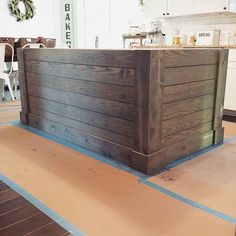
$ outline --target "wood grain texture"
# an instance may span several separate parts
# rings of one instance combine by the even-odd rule
[[[197,151],[205,148],[213,144],[213,130],[202,134],[197,134],[192,136],[187,139],[181,141],[172,145],[163,148],[159,151],[150,155],[146,155],[142,153],[134,152],[131,159],[132,166],[136,169],[144,173],[149,175],[158,173],[162,168],[171,163],[185,157],[190,154],[196,153],[197,156]]]
[[[25,60],[30,61],[37,61],[54,62],[56,57],[56,61],[61,63],[78,64],[89,65],[106,66],[126,68],[135,68],[135,51],[127,50],[99,50],[79,49],[81,50],[73,49],[50,49],[25,49]]]
[[[213,108],[214,106],[214,94],[211,94],[203,96],[187,99],[182,101],[174,102],[166,104],[163,105],[163,114],[162,119],[165,120],[171,119],[173,118],[182,116],[199,111],[210,108]]]
[[[53,236],[58,236],[69,235],[69,232],[56,223],[28,201],[21,196],[7,185],[0,181],[0,187],[4,187],[7,186],[7,190],[0,192],[0,199],[5,199],[4,201],[0,201],[0,235],[14,236],[17,235],[22,236],[20,235],[30,236],[28,235],[34,236],[38,235]]]
[[[9,190],[3,191],[1,192],[0,197],[0,204],[1,204],[15,198],[19,197],[19,194],[14,191],[10,189]]]
[[[165,61],[164,51],[151,51],[150,70],[149,94],[148,105],[149,109],[148,116],[148,125],[149,123],[148,132],[148,138],[147,136],[148,144],[148,154],[155,152],[161,149],[161,143],[162,121],[162,111],[164,80],[164,69]]]
[[[5,191],[9,189],[9,186],[8,186],[2,182],[0,182],[0,192]]]
[[[172,134],[163,138],[162,139],[161,144],[162,142],[162,147],[165,147],[179,142],[189,138],[193,136],[198,134],[202,134],[207,132],[211,130],[212,128],[212,122],[208,122],[208,123],[196,126],[189,129],[178,132],[174,134]]]
[[[134,121],[134,106],[132,105],[108,100],[104,99],[87,96],[74,93],[70,92],[62,92],[59,90],[44,87],[40,87],[32,85],[28,86],[28,95],[35,96],[62,103],[63,104],[71,105],[77,107],[104,114],[132,121],[133,119]]]
[[[1,204],[0,205],[0,216],[7,213],[11,212],[17,209],[20,209],[30,204],[30,203],[23,198],[24,197],[18,196],[20,197],[15,198]]]
[[[135,147],[135,151],[141,152],[147,154],[157,151],[160,147],[162,107],[163,86],[164,74],[164,51],[137,51],[136,54],[137,59],[136,67],[137,65],[136,74],[136,104],[135,102],[136,112],[135,129],[137,133],[135,137],[136,137]]]
[[[129,147],[133,147],[133,139],[129,137],[122,135],[93,126],[68,118],[49,112],[38,109],[39,108],[30,107],[30,113],[31,113],[39,117],[45,118],[45,119],[57,122],[58,123],[78,130],[91,135],[99,137],[118,144]]]
[[[50,222],[50,223],[26,235],[29,236],[66,236],[70,234],[64,229],[54,222]]]
[[[0,230],[0,234],[1,236],[18,235],[24,235],[30,233],[35,230],[51,222],[52,222],[52,220],[44,214],[42,213],[35,215],[24,220],[25,221],[20,221],[17,223],[11,226],[4,228]]]
[[[166,165],[170,163],[180,159],[188,155],[204,148],[212,145],[213,143],[213,132],[212,130],[201,135],[197,134],[182,141],[174,144],[162,149],[162,150],[158,152],[151,157],[150,158],[148,164],[148,169],[147,173],[149,174],[153,173],[158,170],[159,170]]]
[[[135,109],[134,120],[134,149],[139,152],[146,153],[148,152],[148,111],[149,113],[148,106],[149,89],[150,67],[150,51],[146,51],[140,50],[141,51],[136,51],[136,64],[135,73],[136,71],[135,78],[135,101],[134,105]]]
[[[183,50],[179,49],[175,50],[166,50],[165,53],[165,62],[166,60],[165,66],[166,68],[173,67],[193,66],[196,65],[202,65],[217,64],[218,62],[218,50],[206,49],[197,50],[195,49],[189,49]]]
[[[36,108],[44,111],[49,112],[75,120],[89,125],[107,130],[119,134],[124,135],[128,137],[134,137],[134,124],[133,122],[107,115],[72,106],[49,100],[33,96],[29,96],[29,108]]]
[[[13,224],[19,221],[24,220],[35,215],[41,214],[40,213],[40,211],[32,205],[30,204],[28,205],[27,205],[22,208],[20,208],[8,213],[5,215],[0,216],[0,229],[11,226]]]
[[[27,107],[30,125],[88,149],[126,164],[144,172],[149,173],[169,163],[206,146],[212,145],[219,141],[222,136],[221,121],[221,111],[225,80],[227,53],[220,49],[184,49],[134,50],[100,50],[60,49],[26,49],[22,58],[25,62],[20,66],[28,72],[22,75],[27,77],[27,96],[29,100]]]
[[[214,131],[214,142],[213,144],[215,145],[222,144],[224,139],[224,127],[221,127],[215,130]]]
[[[163,103],[167,103],[180,100],[186,99],[190,98],[204,95],[209,94],[214,94],[215,90],[215,80],[206,80],[208,81],[203,81],[190,83],[182,84],[178,85],[168,86],[164,88]]]
[[[22,107],[22,111],[20,112],[20,116],[21,122],[25,125],[29,124],[28,123],[28,119],[27,115],[28,111],[28,94],[26,77],[25,72],[25,60],[23,51],[20,47],[18,50],[17,48],[17,54],[19,71],[19,75],[20,93],[21,103]]]
[[[100,83],[75,79],[69,79],[65,77],[54,76],[44,75],[39,74],[27,73],[27,82],[29,86],[32,85],[60,90],[61,92],[66,91],[80,94],[93,97],[102,98],[107,100],[116,101],[129,104],[134,104],[134,87],[116,85],[103,83]]]
[[[189,114],[184,116],[168,120],[162,122],[162,137],[163,137],[194,127],[205,123],[212,122],[213,116],[213,109],[211,108],[209,109],[207,109]]]
[[[26,72],[36,74],[56,76],[60,76],[70,78],[88,81],[103,83],[114,84],[126,86],[134,86],[134,76],[135,72],[134,69],[103,66],[86,65],[76,64],[68,64],[56,62],[32,61],[26,61]]]
[[[214,65],[199,65],[183,67],[166,68],[165,71],[165,76],[164,85],[166,86],[171,85],[188,83],[193,82],[216,79],[217,75],[218,65],[216,64],[212,64]]]
[[[128,148],[109,141],[88,134],[62,124],[33,115],[34,114],[29,114],[29,125],[53,135],[61,137],[66,140],[83,147],[105,156],[118,161],[127,165],[131,164],[130,161],[131,150]]]
[[[226,79],[226,75],[228,60],[228,50],[220,50],[219,57],[219,63],[217,80],[216,85],[215,107],[214,114],[213,129],[217,129],[221,127],[222,125],[223,113],[224,99],[225,91]]]

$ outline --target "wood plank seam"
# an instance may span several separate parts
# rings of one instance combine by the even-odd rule
[[[112,83],[110,81],[110,83],[102,81],[91,80],[81,79],[83,78],[70,77],[60,76],[52,74],[40,73],[34,72],[30,72],[26,71],[26,74],[31,76],[35,75],[50,76],[57,78],[60,77],[58,78],[63,78],[71,80],[76,80],[85,82],[89,82],[94,83],[108,85],[115,85],[121,87],[121,90],[123,87],[127,87],[134,88],[134,85],[128,85],[124,84]]]
[[[197,66],[195,67],[200,66],[205,66],[218,65],[215,63],[211,63],[207,64],[209,63],[203,64],[199,63],[201,64],[186,65],[181,65],[183,66],[178,65],[176,66],[165,66],[165,69],[176,68],[188,67],[192,67]]]
[[[100,122],[99,120],[100,118],[99,117],[95,117],[95,119],[97,119],[96,123],[92,121],[88,120],[86,122],[85,118],[76,117],[72,116],[70,117],[66,115],[65,118],[71,119],[78,122],[83,123],[90,126],[95,127],[115,133],[128,137],[133,138],[134,136],[133,126],[133,122],[131,121],[127,121],[120,119],[118,119],[108,116],[106,118],[112,118],[111,121],[117,122],[118,123],[111,126],[112,125],[105,125],[104,121],[102,117]],[[49,111],[49,109],[44,109],[38,106],[35,106],[30,104],[30,110],[33,109],[38,109],[44,112],[49,112],[56,115],[60,116],[64,116],[62,114],[55,111]],[[94,113],[95,115],[97,114],[95,113]]]
[[[216,93],[208,93],[204,94],[196,96],[185,98],[184,99],[176,100],[168,102],[163,102],[163,105],[175,103],[188,100],[196,98],[203,97],[209,95],[213,95]]]
[[[46,99],[50,101],[55,101],[59,103],[76,107],[89,111],[97,112],[97,113],[105,115],[108,115],[112,117],[119,118],[129,121],[133,121],[133,114],[134,106],[131,104],[126,104],[118,102],[112,101],[106,99],[96,98],[97,99],[97,103],[102,102],[100,103],[100,107],[96,106],[94,106],[94,101],[92,101],[91,97],[74,93],[72,92],[65,92],[65,97],[66,95],[67,100],[64,99],[62,103],[62,96],[60,101],[51,96],[60,96],[60,91],[55,89],[52,91],[56,92],[56,94],[49,90],[53,90],[46,87],[42,87],[34,86],[36,88],[32,89],[32,86],[28,88],[28,95],[32,96]],[[69,98],[74,94],[81,98],[81,97],[88,98],[90,103],[90,107],[83,105],[83,106],[77,101],[73,103],[65,102],[68,101],[66,100],[71,101]],[[104,106],[103,102],[107,102],[108,106],[110,106],[112,110],[113,109],[117,109],[118,104],[119,105],[123,106],[124,109],[119,112],[118,110],[114,111],[109,110],[109,109]],[[47,96],[43,95],[40,94],[42,88],[44,88],[44,91],[47,91]],[[101,106],[105,110],[101,112]],[[85,104],[89,101],[84,101]],[[92,108],[93,105],[96,109]],[[117,114],[120,113],[122,114]]]
[[[84,121],[77,120],[72,118],[65,117],[65,118],[69,119],[85,124],[95,128],[98,128],[105,131],[109,131],[116,134],[124,136],[129,138],[133,138],[133,135],[123,134],[120,133],[114,130],[108,129],[103,128],[105,127],[99,127],[93,124],[84,122]],[[51,112],[50,110],[50,114],[51,113],[56,115],[59,116],[63,117],[63,116],[58,114],[54,112]],[[41,110],[40,108],[36,107],[35,108],[32,104],[32,106],[30,106],[30,108],[37,109]],[[34,114],[34,112],[32,112],[29,108],[29,113],[31,113],[35,115],[39,115],[38,114]],[[49,112],[48,110],[43,110],[41,111]]]
[[[133,93],[134,95],[133,87],[123,86],[120,88],[122,86],[117,85],[113,86],[118,88],[114,88],[111,90],[105,91],[108,93],[104,93],[105,88],[100,87],[94,88],[89,90],[91,91],[85,91],[79,90],[79,84],[77,85],[78,87],[71,88],[67,88],[60,86],[60,84],[55,85],[51,84],[46,85],[46,83],[44,79],[38,79],[37,82],[33,79],[28,79],[27,77],[27,82],[29,86],[31,85],[40,87],[45,88],[43,87],[54,89],[58,91],[76,93],[74,94],[79,94],[84,96],[88,96],[94,98],[100,98],[105,100],[117,102],[125,104],[129,104],[133,105],[134,104],[134,100]],[[124,92],[117,92],[123,90],[128,90]],[[67,86],[70,86],[69,82],[71,82],[69,80]],[[104,83],[104,85],[111,86],[106,83]],[[96,86],[95,82],[93,82],[94,86]],[[56,81],[50,80],[54,82]],[[103,88],[103,92],[102,94],[102,90]],[[91,94],[94,93],[95,95]],[[75,79],[70,79],[73,80]],[[86,86],[85,84],[84,87]]]

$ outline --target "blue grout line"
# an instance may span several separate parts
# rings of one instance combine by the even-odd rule
[[[80,152],[90,157],[100,161],[114,167],[130,173],[138,177],[138,182],[145,185],[150,187],[153,189],[163,193],[173,198],[191,206],[197,208],[215,216],[231,223],[236,224],[236,218],[234,218],[225,214],[210,208],[199,203],[186,198],[180,195],[153,183],[148,180],[154,176],[149,176],[132,169],[129,167],[119,163],[117,163],[105,157],[85,149],[79,146],[57,137],[39,130],[32,127],[23,125],[17,120],[9,123],[15,126],[26,130],[53,141],[54,141],[67,147],[71,148],[76,151]],[[162,171],[171,168],[176,167],[176,166],[194,158],[208,151],[214,151],[214,147],[207,147],[193,154],[186,157],[171,164],[166,166]],[[232,138],[224,140],[228,142],[235,139],[236,137]]]
[[[208,207],[203,205],[199,203],[184,197],[167,189],[153,183],[149,181],[148,181],[144,183],[144,184],[156,190],[173,198],[191,206],[195,208],[197,208],[206,212],[217,217],[234,224],[236,224],[236,218],[232,217],[220,212]]]
[[[75,236],[83,236],[86,234],[84,234],[78,229],[70,223],[56,213],[45,205],[19,186],[6,177],[0,174],[0,180],[6,184],[11,188],[14,190],[40,210],[64,228],[70,233]]]

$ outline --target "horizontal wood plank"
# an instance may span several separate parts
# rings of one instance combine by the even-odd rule
[[[29,107],[53,113],[68,118],[85,123],[86,124],[104,129],[110,131],[123,135],[130,137],[134,137],[134,126],[133,122],[118,118],[107,115],[102,114],[95,112],[89,111],[85,109],[81,109],[76,107],[67,105],[37,97],[29,96]]]
[[[166,68],[171,67],[176,67],[191,66],[198,65],[213,64],[217,64],[219,59],[218,60],[219,51],[215,49],[175,49],[171,50],[165,50],[165,66]]]
[[[188,139],[193,136],[196,135],[205,133],[211,130],[212,130],[212,124],[213,123],[209,122],[205,124],[204,124],[194,127],[191,128],[174,134],[172,134],[163,138],[162,137],[161,144],[162,142],[162,147],[165,147],[169,145],[177,143],[186,139]]]
[[[192,82],[197,81],[211,80],[216,78],[217,76],[217,72],[218,68],[216,63],[212,65],[200,65],[184,67],[168,68],[165,69],[165,76],[164,85],[166,86],[179,84],[188,83]]]
[[[204,95],[208,94],[212,94],[215,93],[215,84],[216,84],[215,80],[206,80],[208,81],[203,81],[190,83],[182,84],[178,85],[168,86],[164,88],[164,102],[162,103],[167,103],[171,102],[185,99],[195,97]]]
[[[59,90],[64,91],[72,92],[88,96],[107,99],[107,100],[116,101],[129,104],[134,104],[134,87],[115,85],[103,83],[100,83],[75,79],[69,79],[65,77],[53,76],[29,73],[27,73],[27,85],[33,85],[41,87],[45,87]]]
[[[148,165],[148,173],[150,174],[160,169],[168,164],[183,158],[188,155],[202,149],[212,145],[213,143],[213,131],[210,131],[203,134],[197,134],[173,145],[167,146],[169,147],[164,148],[159,152],[150,157]]]
[[[56,62],[76,64],[92,65],[105,66],[109,66],[129,68],[134,68],[135,64],[135,50],[105,50],[75,49],[46,49],[25,49],[24,52],[25,60],[30,61],[34,60],[41,61],[54,62],[56,57]]]
[[[52,222],[48,224],[43,227],[39,228],[39,229],[32,232],[26,235],[29,236],[65,236],[70,234],[63,228],[54,222]]]
[[[108,115],[132,121],[134,120],[134,109],[133,105],[121,103],[119,102],[111,101],[99,98],[96,98],[78,94],[69,92],[64,92],[54,89],[44,87],[40,87],[32,85],[28,85],[28,95],[35,96],[58,102],[64,104],[70,105],[88,110],[97,112]]]
[[[165,120],[171,119],[173,118],[182,116],[195,112],[209,108],[213,108],[214,104],[214,94],[210,94],[208,95],[202,96],[184,100],[182,101],[175,102],[166,104],[163,105],[163,115],[162,119]]]
[[[19,197],[19,194],[14,191],[10,189],[5,191],[4,191],[0,193],[0,204],[15,198]]]
[[[105,139],[128,147],[133,147],[133,139],[129,137],[122,135],[93,126],[89,125],[86,124],[72,119],[66,118],[62,116],[38,109],[39,108],[30,107],[29,109],[30,113],[46,119],[49,120],[62,124],[69,127],[77,129],[79,131],[85,132],[85,133]]]
[[[4,191],[10,188],[9,187],[9,186],[2,182],[0,182],[0,192]]]
[[[7,227],[8,227],[13,224],[19,221],[21,221],[38,214],[40,214],[40,213],[39,209],[35,208],[33,205],[29,204],[22,208],[20,208],[8,213],[1,216],[0,217],[0,229]],[[1,232],[0,234],[1,236]]]
[[[26,61],[26,72],[31,73],[35,73],[43,75],[61,76],[64,77],[77,79],[81,80],[97,82],[104,83],[121,85],[128,86],[134,86],[134,81],[135,73],[134,69],[103,66],[84,65],[72,64],[68,64],[56,62],[32,61]]]
[[[44,214],[42,213],[33,216],[28,218],[23,221],[19,221],[19,222],[8,227],[1,229],[0,230],[0,234],[1,236],[20,235],[25,235],[30,233],[37,229],[38,229],[52,222],[52,220]]]
[[[211,108],[212,109],[207,109],[189,114],[187,115],[176,118],[175,118],[168,120],[162,122],[162,137],[166,137],[167,136],[184,130],[189,129],[198,125],[204,124],[210,122],[212,122],[213,116],[213,109]]]
[[[125,147],[94,136],[88,134],[58,123],[56,122],[41,118],[32,114],[29,114],[29,125],[59,137],[78,145],[93,151],[100,154],[128,165],[130,164],[130,156],[131,154],[130,149]]]
[[[7,213],[11,212],[17,209],[23,208],[25,206],[30,204],[29,202],[24,199],[24,198],[20,196],[20,197],[15,198],[8,201],[0,204],[0,216]]]

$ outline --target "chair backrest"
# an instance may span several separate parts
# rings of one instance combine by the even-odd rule
[[[29,48],[46,48],[46,46],[44,44],[40,43],[29,43],[25,45],[21,48],[23,49],[28,47]]]
[[[5,43],[0,43],[0,73],[3,73],[4,67],[5,53],[5,47],[6,49]]]
[[[11,56],[12,54],[11,58],[11,62],[10,69],[8,73],[11,74],[12,72],[13,63],[14,53],[14,49],[10,44],[6,43],[0,43],[0,73],[3,73],[4,69],[5,56],[6,48],[6,47],[10,47],[11,51],[12,49]]]

